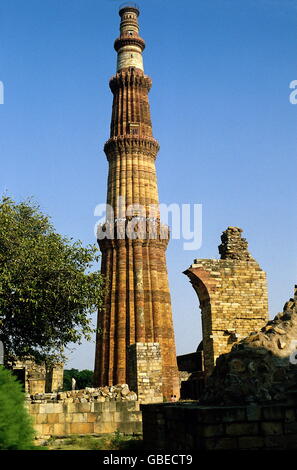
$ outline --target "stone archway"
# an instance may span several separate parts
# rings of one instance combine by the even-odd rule
[[[213,369],[214,359],[214,351],[212,333],[211,297],[210,299],[209,286],[208,288],[206,280],[202,281],[203,273],[200,273],[201,277],[199,277],[199,273],[193,268],[190,268],[184,272],[189,278],[192,285],[196,293],[199,300],[199,307],[201,311],[202,334],[203,336],[202,340],[203,362],[203,368],[206,373]]]

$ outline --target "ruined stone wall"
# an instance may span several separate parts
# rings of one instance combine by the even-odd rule
[[[197,259],[185,273],[189,278],[199,298],[202,317],[204,367],[207,374],[211,372],[215,364],[216,358],[222,354],[229,352],[233,344],[253,331],[260,329],[268,321],[268,303],[266,275],[247,250],[247,242],[241,235],[242,230],[235,227],[228,227],[221,237],[222,243],[219,248],[221,259]]]
[[[137,343],[129,347],[129,387],[136,392],[138,396],[138,400],[143,403],[163,402],[162,383],[162,363],[160,345],[159,343]]]
[[[128,384],[119,384],[115,386],[96,388],[89,388],[64,392],[37,394],[29,396],[26,403],[29,412],[32,418],[34,427],[38,437],[59,436],[64,436],[72,434],[101,434],[119,431],[127,434],[140,433],[142,432],[141,424],[142,418],[136,393],[129,390]]]
[[[45,392],[57,392],[63,389],[63,385],[64,369],[63,364],[57,364],[53,367],[51,367],[47,373],[47,378],[45,388]]]
[[[187,451],[212,450],[262,450],[285,449],[297,449],[297,413],[296,406],[292,405],[256,406],[258,405],[223,407],[205,407],[192,403],[178,403],[174,404],[141,405],[143,417],[143,438],[146,449],[158,449]]]
[[[26,359],[15,359],[15,361],[9,365],[12,371],[17,377],[19,381],[23,383],[25,392],[33,395],[38,393],[55,392],[63,389],[63,375],[64,373],[63,364],[56,364],[50,367],[46,367],[45,363],[38,364],[31,358]]]
[[[296,403],[297,385],[297,363],[296,359],[297,331],[297,286],[295,286],[294,297],[285,303],[283,312],[279,313],[256,333],[252,333],[234,345],[229,353],[220,356],[212,373],[207,379],[204,392],[200,400],[200,404],[207,405],[223,405],[255,403],[289,403]]]
[[[135,401],[105,401],[103,402],[63,403],[43,403],[45,404],[33,403],[27,404],[28,409],[33,421],[33,425],[38,437],[60,436],[64,436],[76,434],[98,434],[111,433],[118,430],[126,434],[140,434],[142,431],[142,417],[139,408],[139,402]]]

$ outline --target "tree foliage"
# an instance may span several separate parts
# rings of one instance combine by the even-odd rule
[[[64,391],[68,391],[72,389],[72,385],[71,380],[73,377],[76,381],[76,389],[80,390],[85,388],[88,387],[93,387],[93,371],[89,370],[84,370],[80,371],[76,369],[65,369],[64,372],[64,378],[63,387]]]
[[[82,243],[62,236],[55,231],[48,217],[41,212],[38,206],[30,201],[15,203],[11,198],[3,197],[0,203],[0,339],[4,343],[6,354],[19,357],[32,356],[36,359],[62,359],[65,346],[70,343],[80,343],[83,337],[89,340],[93,331],[90,313],[98,309],[102,303],[103,289],[103,281],[99,272],[92,270],[94,262],[98,262],[98,251],[95,245],[82,246]]]
[[[11,372],[0,366],[0,450],[27,450],[33,448],[33,444],[34,432],[30,418],[30,417],[24,405],[24,399],[25,395],[22,391],[22,386],[11,373]]]

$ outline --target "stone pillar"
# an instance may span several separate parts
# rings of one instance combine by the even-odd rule
[[[64,363],[57,363],[53,365],[47,371],[46,376],[46,380],[45,391],[48,392],[57,392],[63,390]]]
[[[163,402],[162,383],[162,365],[160,345],[159,343],[143,343],[139,342],[130,346],[128,350],[129,364],[129,388],[137,393],[138,400],[143,403],[154,403]]]

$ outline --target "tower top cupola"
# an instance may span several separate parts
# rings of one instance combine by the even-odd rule
[[[117,63],[117,73],[123,69],[134,68],[144,71],[142,53],[145,47],[145,42],[139,35],[139,29],[138,18],[140,11],[138,6],[134,3],[125,3],[120,6],[119,13],[121,18],[120,29],[120,36],[115,40],[114,47],[118,54]]]

